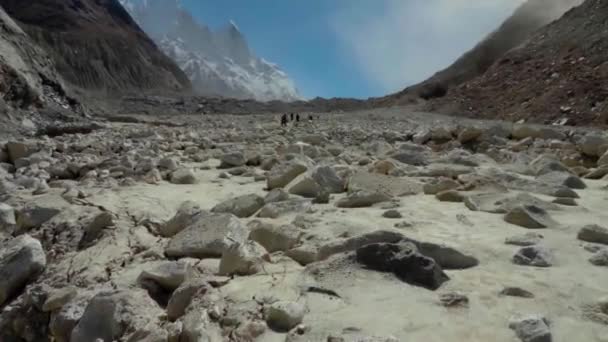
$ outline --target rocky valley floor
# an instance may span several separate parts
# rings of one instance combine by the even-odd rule
[[[176,341],[351,341],[518,341],[531,342],[608,341],[608,134],[594,129],[520,125],[449,118],[427,114],[404,114],[395,109],[347,114],[321,114],[312,121],[281,127],[277,116],[191,116],[102,122],[83,134],[76,129],[56,129],[52,136],[2,141],[0,149],[0,341]]]

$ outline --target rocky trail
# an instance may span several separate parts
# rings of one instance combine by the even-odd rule
[[[608,341],[608,134],[599,130],[467,120],[413,113],[405,115],[392,110],[343,114],[322,114],[313,121],[283,128],[275,115],[236,116],[220,115],[172,117],[170,126],[160,118],[146,121],[130,117],[80,128],[55,128],[52,134],[0,142],[0,341],[169,341],[182,342],[215,341],[438,341]]]

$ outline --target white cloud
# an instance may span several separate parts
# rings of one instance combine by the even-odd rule
[[[344,53],[344,58],[354,58],[359,65],[361,72],[375,85],[385,92],[398,90],[405,86],[422,80],[450,64],[464,52],[471,48],[485,36],[501,24],[523,0],[374,0],[375,6],[367,8],[353,6],[341,9],[331,19],[331,25]]]

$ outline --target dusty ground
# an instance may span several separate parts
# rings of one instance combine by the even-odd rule
[[[27,233],[40,241],[46,257],[43,273],[32,272],[25,291],[11,290],[0,317],[3,339],[27,338],[86,341],[107,336],[117,340],[184,341],[547,341],[531,339],[508,327],[515,316],[542,315],[549,323],[529,330],[556,341],[608,341],[608,309],[600,307],[608,284],[607,267],[590,263],[589,258],[605,249],[606,240],[584,241],[576,237],[584,225],[607,225],[608,183],[591,174],[603,168],[603,156],[590,154],[585,136],[602,132],[551,127],[551,133],[527,130],[534,138],[511,133],[521,127],[493,122],[468,121],[424,114],[404,114],[398,109],[350,114],[322,114],[313,121],[283,128],[273,115],[181,117],[170,119],[174,123],[187,123],[184,127],[164,127],[160,117],[152,124],[114,123],[86,135],[69,135],[25,141],[29,150],[37,153],[4,164],[2,201],[16,210],[16,224],[3,223],[3,234],[8,245],[19,235]],[[218,276],[221,257],[170,257],[166,252],[174,237],[160,233],[184,201],[192,201],[204,211],[239,196],[254,194],[264,198],[268,193],[268,180],[277,168],[264,165],[274,157],[280,165],[301,160],[313,174],[319,166],[328,165],[343,182],[344,190],[330,195],[328,203],[312,203],[274,218],[258,217],[261,211],[237,219],[250,232],[261,222],[277,227],[272,238],[255,239],[269,256],[248,256],[258,267],[248,275]],[[328,257],[324,253],[328,245],[348,246],[352,238],[379,231],[393,231],[407,238],[452,248],[477,260],[476,265],[442,268],[450,279],[435,290],[407,283],[390,272],[380,272],[364,266],[355,259],[356,248],[349,247]],[[526,193],[550,207],[556,191],[566,188],[577,196],[575,207],[555,204],[543,214],[550,218],[545,229],[531,229],[505,222],[505,214],[470,210],[461,202],[476,194],[489,193],[505,197]],[[125,303],[109,300],[120,313],[102,314],[90,301],[106,291],[133,293],[144,287],[152,298],[154,291],[142,278],[142,272],[153,270],[161,263],[174,271],[156,271],[161,279],[180,279],[177,289],[153,278],[169,298],[178,294],[190,278],[213,285],[213,292],[194,294],[184,306],[185,314],[174,322],[168,321],[162,300],[130,299]],[[550,268],[516,264],[511,260],[520,247],[504,243],[507,238],[532,232],[543,235],[538,244],[553,254]],[[267,309],[279,301],[290,301],[304,308],[304,316],[284,331],[272,327]],[[553,155],[549,169],[584,182],[586,189],[572,189],[543,178],[536,157]],[[460,202],[444,202],[422,187],[440,180],[454,182]],[[389,196],[357,208],[337,207],[341,200],[357,194],[355,187]],[[56,216],[34,225],[23,224],[27,206],[58,209]],[[33,296],[44,304],[61,289],[70,287],[76,293],[49,311],[38,308]],[[266,252],[269,243],[282,236],[281,231],[296,231],[292,247]],[[110,212],[112,221],[82,244],[95,216]],[[247,165],[219,166],[226,155],[235,150],[247,157]],[[464,305],[446,306],[439,299],[450,292],[468,300]],[[532,298],[499,295],[505,287],[517,287],[532,293]],[[188,169],[193,177],[189,184],[174,184],[173,173]],[[478,126],[480,135],[463,144],[462,129]],[[400,162],[398,153],[415,147],[416,162]],[[290,250],[303,249],[312,260],[296,262]],[[175,160],[178,170],[165,169],[161,160],[166,157]],[[85,324],[87,315],[110,325],[93,327]],[[301,199],[291,182],[285,187],[291,199]],[[388,209],[400,212],[401,218],[383,217]],[[527,182],[525,187],[503,175],[507,173]],[[59,169],[71,169],[70,176],[57,177]],[[377,165],[382,161],[393,165],[389,172]],[[247,329],[254,323],[262,327],[256,334]],[[154,168],[163,179],[149,179]],[[0,268],[9,262],[0,252]],[[189,265],[187,273],[175,265],[180,263]],[[121,321],[119,330],[106,327]],[[470,181],[484,177],[488,184]],[[525,200],[517,200],[516,205],[530,205]],[[154,167],[141,167],[152,159]],[[27,318],[15,316],[29,311]]]

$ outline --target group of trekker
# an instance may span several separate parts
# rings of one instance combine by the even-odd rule
[[[300,122],[300,114],[296,113],[289,113],[291,114],[284,113],[281,117],[281,126],[287,126],[288,122],[294,122],[294,119],[296,124]],[[313,122],[313,115],[309,113],[308,118],[309,122]]]

